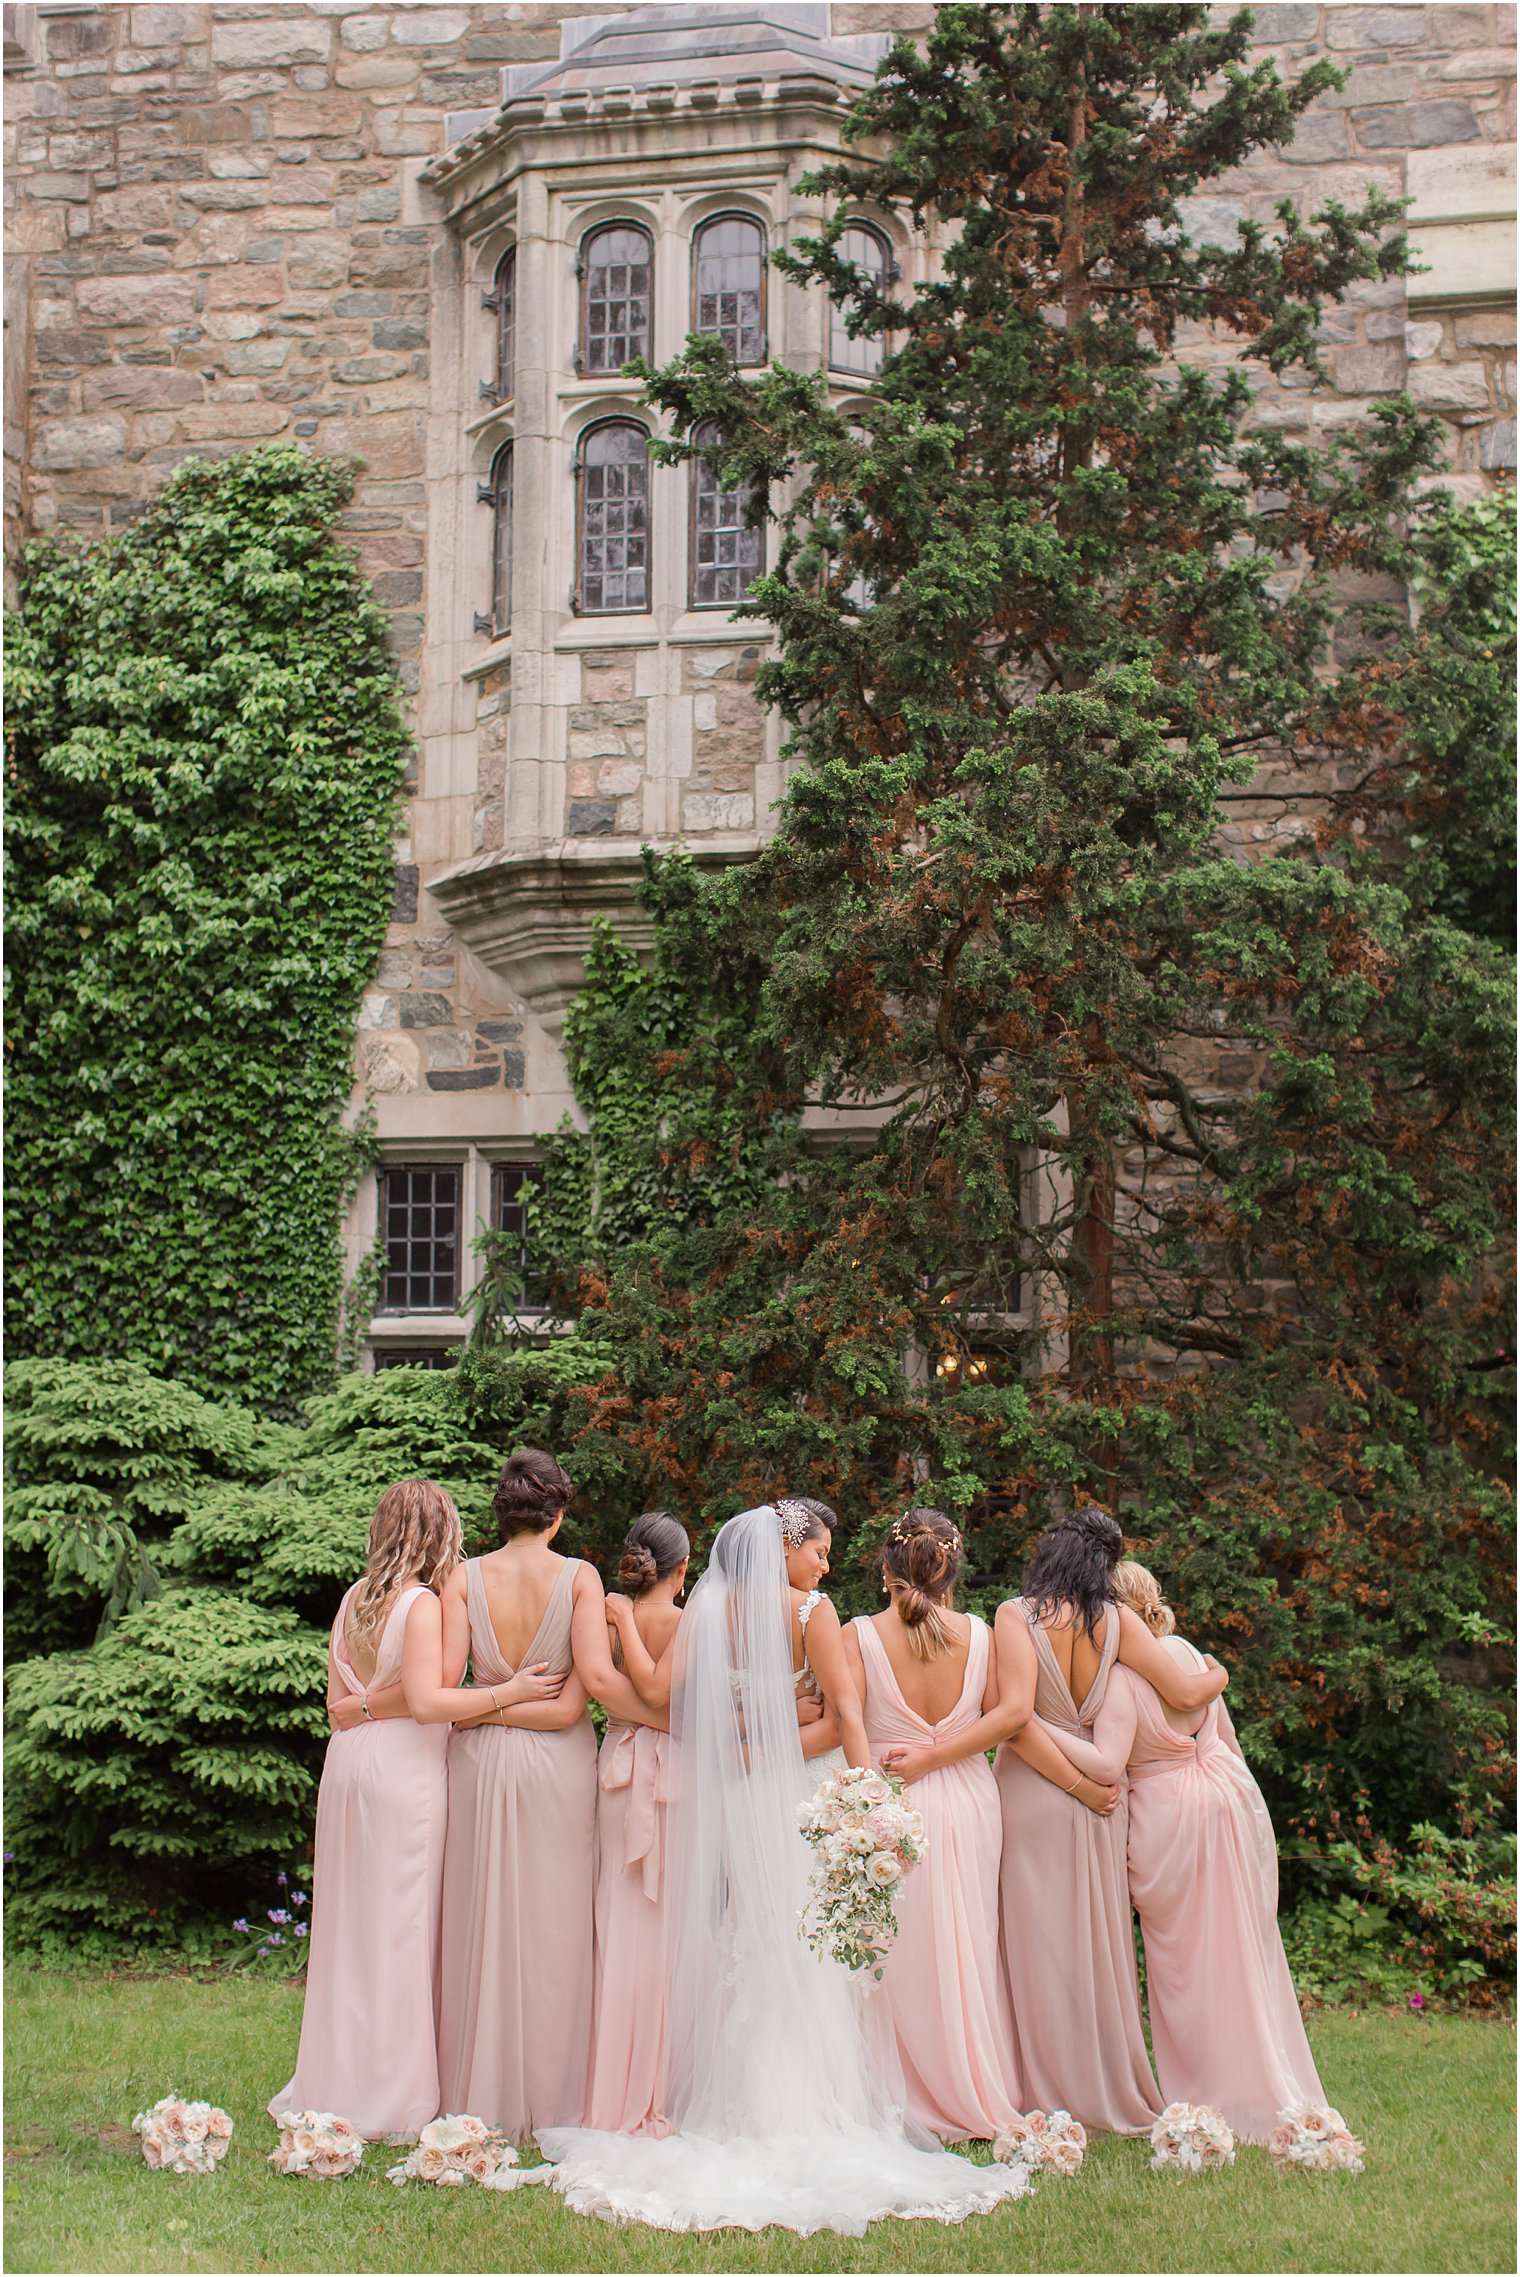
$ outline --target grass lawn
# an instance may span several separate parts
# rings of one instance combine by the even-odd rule
[[[7,1983],[6,2268],[21,2271],[1192,2271],[1512,2271],[1515,2267],[1512,2028],[1462,2019],[1326,2013],[1310,2031],[1327,2090],[1368,2145],[1364,2176],[1277,2176],[1264,2151],[1243,2149],[1233,2170],[1179,2181],[1150,2175],[1147,2146],[1101,2137],[1075,2180],[1044,2180],[1033,2198],[957,2227],[879,2223],[861,2240],[734,2232],[689,2239],[572,2216],[549,2190],[498,2195],[387,2186],[380,2149],[369,2152],[371,2171],[337,2184],[278,2178],[263,2158],[276,2139],[261,2104],[290,2073],[299,2024],[299,1990],[265,1981],[53,1976],[12,1970]],[[224,2167],[212,2178],[154,2175],[140,2161],[130,2117],[169,2088],[221,2102],[237,2126]]]

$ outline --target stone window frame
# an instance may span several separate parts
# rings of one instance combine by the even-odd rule
[[[635,416],[630,402],[629,407],[606,412],[587,421],[576,433],[573,462],[573,502],[574,570],[571,597],[572,615],[580,620],[651,616],[655,606],[654,484],[649,446],[653,438],[649,423]],[[644,599],[638,606],[588,607],[585,598],[586,571],[587,449],[595,436],[620,428],[637,432],[644,438],[645,496],[645,520]]]
[[[751,522],[749,517],[757,485],[748,478],[726,492],[721,488],[709,461],[701,456],[691,459],[688,483],[687,609],[692,612],[731,611],[743,600],[751,584],[766,573],[765,522]],[[698,594],[701,507],[705,496],[733,500],[738,518],[734,523],[716,523],[713,534],[718,538],[732,531],[756,541],[757,561],[750,575],[731,596],[702,601]],[[693,443],[700,441],[710,430],[716,440],[716,421],[704,420],[693,432]],[[739,561],[734,565],[741,575],[745,565]]]
[[[840,305],[831,299],[826,306],[827,337],[824,362],[828,375],[840,375],[848,381],[870,381],[876,377],[889,350],[890,334],[854,338],[844,330]],[[838,243],[842,257],[844,240],[853,230],[875,240],[883,255],[882,282],[887,290],[903,277],[901,250],[888,226],[873,217],[852,214]],[[874,354],[875,362],[841,361],[842,356],[851,357]],[[865,264],[855,261],[857,269]]]
[[[743,223],[754,231],[758,240],[760,260],[759,277],[758,353],[748,360],[735,356],[735,362],[742,370],[764,367],[769,351],[769,307],[770,231],[763,216],[745,208],[729,204],[693,217],[689,225],[690,259],[690,328],[693,333],[703,332],[699,319],[699,266],[702,256],[702,238],[707,231],[727,223]],[[713,336],[723,336],[720,327]]]
[[[591,220],[578,238],[576,252],[576,336],[572,370],[578,379],[615,381],[621,376],[622,364],[637,355],[653,360],[656,345],[657,283],[655,256],[657,232],[650,223],[630,213]],[[631,345],[634,337],[630,326],[630,355],[617,364],[594,368],[589,359],[592,262],[589,251],[598,239],[624,229],[639,235],[647,246],[645,335],[642,348]]]

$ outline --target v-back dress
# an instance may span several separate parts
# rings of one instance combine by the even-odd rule
[[[1005,1745],[998,1752],[994,1770],[1002,1804],[1001,1949],[1012,2009],[1019,2079],[1032,2108],[1065,2108],[1087,2127],[1125,2134],[1148,2132],[1162,2106],[1143,2037],[1126,1859],[1127,1811],[1124,1795],[1112,1815],[1101,1817],[1045,1779]],[[1046,1722],[1088,1741],[1114,1671],[1119,1639],[1119,1621],[1112,1610],[1104,1620],[1099,1669],[1079,1708],[1043,1629],[1023,1598],[1014,1607],[1029,1626],[1039,1664],[1034,1709]]]
[[[1011,2022],[998,1954],[999,1874],[1002,1828],[997,1785],[985,1756],[980,1753],[927,1773],[910,1788],[907,1799],[925,1818],[927,1851],[896,1891],[897,1937],[871,2002],[872,2014],[884,2016],[896,2037],[909,2117],[942,2140],[991,2139],[1003,2132],[1020,2109]],[[952,1738],[980,1718],[991,1642],[985,1622],[971,1615],[969,1647],[961,1695],[946,1717],[932,1725],[908,1704],[874,1620],[854,1620],[866,1679],[864,1722],[874,1759],[893,1746],[927,1746]]]
[[[564,1730],[546,1733],[491,1724],[453,1733],[449,1746],[449,1816],[443,1882],[439,2081],[444,2111],[473,2114],[515,2139],[526,2140],[538,2126],[579,2125],[586,2095],[592,2013],[597,1743],[588,1714]],[[522,1663],[571,1670],[571,1598],[581,1560],[566,1558]],[[465,1566],[474,1683],[503,1684],[517,1672],[506,1662],[493,1625],[478,1559]]]
[[[448,1805],[448,1728],[400,1717],[363,1721],[329,1740],[318,1797],[311,1928],[305,2002],[295,2075],[267,2106],[272,2114],[299,2108],[336,2112],[368,2138],[414,2137],[438,2111],[435,2002],[441,1889]],[[385,1622],[368,1686],[357,1675],[350,1658],[345,1625],[357,1582],[342,1599],[332,1632],[333,1659],[341,1682],[354,1698],[398,1682],[407,1617],[424,1590],[420,1585],[401,1591]]]
[[[1256,1782],[1240,1754],[1222,1699],[1212,1702],[1196,1735],[1176,1731],[1152,1686],[1123,1669],[1136,1700],[1137,1720],[1130,1756],[1129,1878],[1143,1933],[1156,2070],[1165,2097],[1214,2105],[1243,2140],[1265,2142],[1283,2106],[1324,2099],[1285,1957],[1277,1921],[1278,1865],[1274,1830]],[[1165,1646],[1191,1668],[1205,1665],[1195,1648],[1174,1637]]]

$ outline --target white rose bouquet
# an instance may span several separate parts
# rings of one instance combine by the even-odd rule
[[[1233,2164],[1235,2157],[1234,2135],[1221,2114],[1211,2107],[1176,2102],[1167,2106],[1151,2130],[1152,2169],[1158,2172],[1194,2172]]]
[[[873,1769],[852,1768],[824,1781],[811,1802],[799,1807],[799,1829],[815,1853],[807,1898],[798,1932],[815,1952],[832,1957],[853,1972],[867,1969],[879,1980],[897,1930],[894,1893],[904,1874],[919,1862],[926,1846],[923,1816],[904,1803],[902,1779]]]
[[[1302,2104],[1281,2109],[1267,2148],[1279,2170],[1342,2171],[1358,2174],[1364,2170],[1363,2144],[1351,2134],[1340,2112],[1333,2107]]]
[[[1022,2165],[1030,2174],[1041,2170],[1068,2177],[1077,2174],[1083,2162],[1087,2143],[1086,2129],[1064,2109],[1046,2113],[1037,2109],[1016,2118],[994,2143],[994,2158],[1001,2163]]]
[[[508,2190],[548,2172],[548,2168],[520,2170],[516,2147],[505,2137],[492,2131],[481,2118],[466,2114],[441,2116],[422,2128],[417,2144],[401,2162],[389,2169],[387,2179],[398,2187],[415,2180],[445,2187],[459,2187],[473,2182],[490,2190]]]
[[[226,2152],[234,2123],[226,2111],[205,2101],[192,2101],[177,2096],[172,2091],[147,2111],[136,2114],[131,2128],[141,2136],[144,2160],[152,2168],[183,2174],[212,2172]]]
[[[337,2114],[305,2110],[280,2112],[275,2118],[282,2131],[278,2148],[267,2155],[280,2174],[304,2174],[323,2179],[344,2177],[354,2172],[361,2162],[366,2143],[349,2121]]]

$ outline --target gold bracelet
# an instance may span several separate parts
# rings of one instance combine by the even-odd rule
[[[1073,1795],[1083,1782],[1086,1775],[1078,1771],[1076,1778],[1071,1787],[1060,1791],[1067,1795]]]

